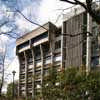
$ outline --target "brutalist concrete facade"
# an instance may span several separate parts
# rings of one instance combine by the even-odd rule
[[[48,74],[48,70],[51,66],[55,67],[59,71],[61,67],[61,28],[57,28],[56,26],[49,22],[47,23],[41,27],[38,28],[18,39],[17,40],[16,45],[17,43],[17,50],[16,48],[17,54],[17,55],[19,58],[20,67],[19,68],[19,96],[26,97],[31,97],[31,95],[34,99],[34,95],[38,92],[41,92],[41,87],[43,80],[43,76],[46,76]],[[34,77],[35,75],[35,79]]]
[[[69,18],[65,16],[64,15],[63,23],[61,27],[57,27],[53,24],[50,22],[49,22],[44,25],[21,37],[16,41],[16,50],[20,65],[19,70],[19,96],[24,97],[33,97],[33,100],[36,93],[42,92],[41,86],[42,86],[44,76],[48,75],[48,71],[51,67],[55,67],[59,72],[62,68],[66,68],[69,66],[78,67],[84,64],[85,66],[86,58],[86,33],[85,35],[87,24],[87,14],[83,11],[76,13]],[[99,61],[97,64],[96,60],[100,61],[99,60],[100,56],[98,52],[99,52],[99,36],[97,35],[98,31],[98,26],[95,22],[93,22],[91,18],[91,33],[93,33],[93,36],[91,37],[92,41],[92,47],[91,45],[92,50],[91,55],[91,60],[92,66],[96,66],[99,65]],[[96,27],[97,28],[95,31],[94,27]],[[35,79],[34,77],[35,75]]]

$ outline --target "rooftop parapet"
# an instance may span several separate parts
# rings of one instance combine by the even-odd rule
[[[51,31],[54,29],[56,29],[56,26],[50,22],[49,22],[47,23],[42,26],[35,29],[29,33],[26,34],[16,40],[16,44],[17,46],[24,43],[25,42],[32,39],[33,38],[34,38],[42,34],[43,33],[48,32],[48,34],[53,32]],[[53,28],[53,29],[52,30],[52,28]]]

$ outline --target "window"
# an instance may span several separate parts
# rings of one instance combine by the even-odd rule
[[[99,60],[100,58],[98,57],[93,57],[91,63],[92,61],[92,65],[93,67],[100,64]]]
[[[41,54],[40,47],[39,45],[34,48],[35,59],[40,59],[41,58]]]
[[[57,41],[55,43],[55,49],[57,49],[61,48],[61,40]]]
[[[63,32],[66,33],[67,32],[66,28],[67,30],[67,25],[66,27],[67,23],[66,21],[64,22],[63,23]]]
[[[56,31],[55,36],[55,37],[59,37],[61,34],[61,28],[60,28]]]
[[[29,41],[26,42],[25,42],[22,44],[18,45],[18,48],[19,50],[23,48],[28,46],[29,45]]]
[[[35,43],[43,39],[48,37],[48,32],[44,32],[46,33],[43,33],[39,35],[32,39],[32,43]]]

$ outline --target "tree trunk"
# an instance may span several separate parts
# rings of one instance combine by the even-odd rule
[[[1,90],[2,90],[0,86],[0,98],[1,96],[1,92],[2,94]]]
[[[0,89],[0,97],[2,94],[2,89],[4,82],[4,60],[3,63],[3,68],[2,77]]]

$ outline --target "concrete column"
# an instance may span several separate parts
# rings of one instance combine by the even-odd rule
[[[51,52],[51,66],[53,67],[53,62],[54,62],[54,40],[53,39],[50,41],[50,52]],[[52,37],[53,38],[53,37]]]
[[[92,26],[91,21],[92,23],[92,19],[89,14],[88,12],[87,15],[87,42],[86,46],[87,44],[86,53],[86,69],[87,75],[90,71],[91,67],[91,35],[90,35],[92,28],[91,29]]]
[[[19,75],[18,88],[18,97],[22,96],[21,95],[20,88],[20,70],[21,66],[20,59],[19,53],[17,56],[19,61]]]
[[[32,68],[33,71],[32,76],[33,74],[32,79],[32,100],[35,100],[34,96],[35,98],[35,86],[34,88],[35,84],[35,80],[34,82],[35,78],[34,80],[35,74],[35,59],[34,52],[34,48],[31,48],[32,52],[33,62],[33,70]]]
[[[43,69],[44,65],[43,54],[43,48],[41,43],[40,45],[41,57],[41,63],[42,61],[41,66],[41,86],[43,83]]]
[[[52,51],[51,52],[51,64],[53,68],[53,65],[54,55]]]
[[[41,93],[43,91],[42,86],[43,88],[43,72],[44,62],[43,58],[44,60],[43,53],[43,47],[41,43],[40,45],[41,57],[41,63],[42,61],[41,66]],[[42,97],[43,99],[43,96]]]
[[[64,32],[64,24],[63,26],[64,23],[62,21],[62,29],[61,42],[61,70],[63,68],[64,58],[63,53],[64,47],[66,47],[64,44],[64,34],[63,36]],[[65,56],[66,56],[66,55],[65,54]]]
[[[27,68],[28,70],[27,58],[26,52],[24,51],[25,63],[25,92],[26,100],[27,100],[27,92],[28,94],[27,85],[27,74],[28,76]]]

